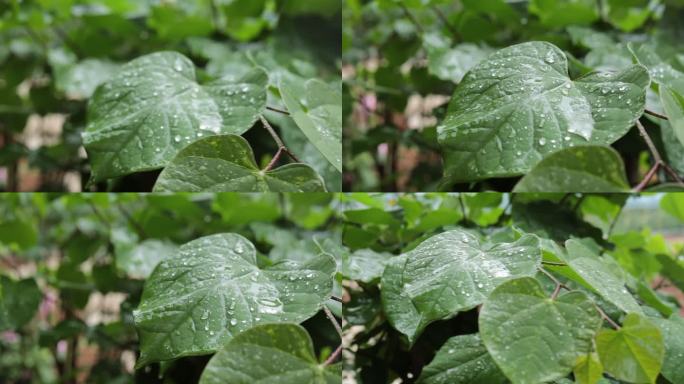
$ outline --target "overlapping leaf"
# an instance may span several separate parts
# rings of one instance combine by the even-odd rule
[[[564,294],[553,300],[546,295],[538,281],[532,278],[521,278],[506,282],[493,291],[483,306],[479,318],[479,327],[482,339],[492,357],[499,367],[512,382],[518,384],[528,384],[548,382],[565,377],[571,372],[580,358],[588,354],[592,347],[592,341],[602,322],[599,313],[592,302],[584,293],[577,291]]]
[[[324,254],[305,263],[285,261],[263,268],[257,266],[255,248],[248,240],[237,234],[217,234],[195,240],[180,247],[178,255],[159,264],[146,282],[140,305],[134,314],[141,342],[141,355],[137,365],[143,366],[151,362],[174,359],[183,356],[208,354],[213,352],[235,335],[258,324],[280,322],[300,322],[314,315],[329,297],[332,289],[332,276],[336,268],[334,259]]]
[[[173,52],[158,52],[138,58],[124,65],[113,79],[99,87],[90,101],[88,111],[88,124],[82,138],[92,164],[92,179],[96,181],[117,177],[136,172],[162,168],[174,157],[181,148],[203,136],[222,134],[242,134],[251,127],[265,107],[267,76],[262,70],[255,69],[237,80],[228,78],[220,79],[202,86],[196,82],[194,66],[191,61],[181,54]]]
[[[290,164],[267,171],[258,168],[251,148],[246,140],[240,136],[232,135],[223,135],[204,138],[184,148],[162,172],[153,189],[158,192],[282,192],[322,192],[326,190],[323,179],[310,167],[304,164]]]
[[[493,289],[502,282],[516,277],[533,275],[541,260],[541,254],[537,237],[528,234],[511,243],[489,244],[481,244],[477,237],[463,230],[453,230],[428,238],[412,251],[392,259],[387,265],[382,277],[382,294],[383,306],[390,322],[398,330],[408,336],[412,343],[427,325],[436,320],[452,317],[458,312],[472,308],[482,303]]]
[[[645,90],[649,83],[649,74],[643,66],[632,66],[619,73],[592,73],[576,80],[569,79],[567,60],[563,52],[553,45],[545,42],[528,42],[502,49],[472,69],[465,77],[454,93],[447,116],[438,129],[439,139],[445,158],[445,180],[453,182],[463,182],[495,177],[515,176],[526,173],[546,155],[560,149],[583,144],[610,144],[624,135],[643,112],[645,100]]]

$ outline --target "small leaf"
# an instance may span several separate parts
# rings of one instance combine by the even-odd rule
[[[332,276],[336,268],[335,262],[331,257],[321,254],[316,259],[303,263],[292,261],[283,261],[260,269],[257,264],[256,251],[251,242],[237,234],[219,234],[201,238],[181,246],[177,255],[160,263],[145,284],[140,304],[134,315],[141,341],[141,354],[137,367],[158,361],[169,360],[184,356],[210,354],[237,334],[258,324],[280,322],[300,322],[314,315],[329,297],[332,289]]]
[[[660,85],[660,99],[671,126],[675,133],[675,134],[681,145],[684,145],[684,96],[675,90],[664,85]]]
[[[575,80],[569,79],[567,59],[563,52],[553,45],[545,42],[528,42],[499,50],[470,71],[456,89],[446,117],[438,128],[439,141],[445,157],[445,182],[465,182],[494,177],[510,177],[526,173],[545,156],[560,149],[585,144],[610,144],[623,136],[643,113],[646,89],[649,84],[649,76],[645,67],[636,65],[617,73],[592,73]]]
[[[506,382],[506,378],[496,365],[487,351],[478,334],[471,334],[452,337],[438,350],[433,360],[423,370],[419,379],[418,384],[502,384]]]
[[[229,342],[210,360],[202,374],[199,384],[222,384],[226,383],[237,384],[269,383],[290,384],[341,384],[341,373],[338,366],[324,366],[316,361],[311,337],[303,327],[295,324],[264,324],[249,329],[239,334]]]
[[[304,164],[290,164],[268,171],[260,170],[257,166],[252,149],[247,141],[239,135],[222,135],[205,138],[194,143],[183,149],[161,173],[154,187],[154,192],[317,192],[325,191],[324,181],[312,168]]]
[[[618,152],[607,146],[578,146],[571,148],[564,149],[549,155],[543,159],[526,175],[522,178],[514,188],[514,192],[605,192],[629,192],[629,185],[626,178],[624,164]]]
[[[619,330],[607,329],[602,329],[596,337],[597,350],[606,373],[618,379],[633,383],[654,383],[660,371],[665,349],[661,332],[655,324],[641,315],[630,313],[625,318],[622,326]]]
[[[516,277],[534,275],[541,260],[541,253],[537,237],[530,235],[525,235],[513,243],[489,244],[481,244],[477,237],[462,230],[458,229],[439,234],[426,240],[413,250],[389,261],[382,276],[382,294],[383,306],[390,322],[398,330],[408,336],[410,342],[413,342],[427,325],[436,320],[450,318],[460,311],[470,309],[482,303],[493,289],[503,282]]]
[[[575,380],[577,384],[596,384],[601,379],[603,372],[603,367],[596,353],[593,352],[581,357],[578,363],[573,370]]]
[[[338,171],[342,172],[342,117],[341,88],[337,89],[317,79],[313,79],[305,82],[300,79],[296,79],[282,76],[279,87],[281,96],[291,116],[302,131],[311,142],[321,153]]]
[[[118,268],[126,272],[127,275],[133,278],[145,279],[149,276],[160,261],[174,256],[177,251],[176,245],[167,241],[163,241],[154,239],[149,239],[137,244],[128,244],[128,246],[122,244],[116,252],[116,264]]]
[[[196,82],[194,64],[183,55],[173,52],[159,52],[140,57],[122,66],[118,74],[97,89],[88,105],[88,124],[83,135],[83,140],[92,165],[92,179],[96,181],[123,176],[131,173],[162,168],[185,146],[203,136],[222,134],[242,134],[252,126],[265,107],[267,74],[258,68],[238,80],[226,78],[201,86]]]
[[[456,83],[460,82],[465,74],[473,67],[479,63],[489,55],[492,50],[469,43],[460,44],[452,48],[450,41],[441,34],[432,33],[425,35],[423,39],[425,48],[428,56],[428,66],[429,72],[441,79]]]
[[[562,378],[571,372],[579,359],[590,352],[593,338],[601,325],[601,318],[593,303],[584,293],[577,291],[562,294],[555,300],[548,298],[539,282],[533,278],[521,278],[506,282],[494,290],[484,304],[481,310],[479,320],[481,336],[487,349],[498,366],[514,384],[529,384],[547,382]]]
[[[35,314],[42,299],[42,294],[34,279],[27,279],[15,281],[5,276],[0,275],[0,331],[9,330],[17,330],[30,321]]]
[[[342,272],[346,279],[370,283],[378,279],[382,276],[385,266],[393,256],[393,254],[376,252],[369,249],[362,249],[354,252],[348,255],[343,255],[343,267]]]

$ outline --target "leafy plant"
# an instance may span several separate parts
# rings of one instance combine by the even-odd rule
[[[681,238],[672,243],[648,229],[649,224],[669,222],[663,229],[679,235],[683,227],[684,197],[677,194],[638,196],[618,194],[476,194],[379,195],[351,194],[342,212],[346,219],[343,258],[345,335],[351,352],[345,362],[344,375],[356,383],[453,383],[678,383],[684,373],[680,362],[684,345],[674,333],[684,331],[682,281],[677,278],[683,271]],[[646,218],[645,210],[655,214]]]
[[[504,1],[476,2],[347,0],[343,12],[343,65],[345,109],[345,190],[423,191],[432,190],[547,192],[621,192],[652,188],[682,189],[681,142],[678,137],[684,91],[680,24],[682,3],[659,1]],[[618,152],[609,155],[608,145]]]
[[[25,237],[10,235],[0,237],[0,380],[4,383],[112,383],[146,382],[183,383],[246,382],[269,380],[285,383],[341,383],[340,353],[341,281],[338,275],[340,226],[333,212],[340,199],[332,194],[281,195],[219,194],[162,195],[112,194],[73,195],[11,194],[0,197],[0,212],[3,222],[29,232]]]
[[[339,191],[341,187],[341,100],[339,77],[340,4],[326,0],[313,7],[304,7],[297,1],[264,0],[252,1],[242,0],[230,1],[198,0],[171,2],[121,0],[117,1],[13,2],[0,11],[0,62],[0,166],[8,170],[0,175],[0,186],[3,190],[140,191],[159,189],[184,192],[189,191]],[[207,137],[218,137],[241,144],[221,147],[214,160],[187,162],[183,150],[195,151]],[[160,171],[169,168],[174,175],[198,180],[155,183]],[[243,136],[242,142],[229,135]]]

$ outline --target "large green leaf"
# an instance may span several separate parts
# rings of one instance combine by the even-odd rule
[[[280,94],[289,112],[296,123],[306,136],[321,153],[338,171],[342,172],[342,119],[341,88],[337,89],[317,79],[305,81],[287,76],[282,76],[279,86]]]
[[[162,168],[185,146],[203,136],[222,134],[242,134],[251,127],[265,107],[267,76],[262,70],[254,69],[239,79],[223,78],[202,86],[196,82],[194,66],[188,58],[176,52],[159,52],[140,57],[124,65],[117,75],[97,89],[88,106],[88,124],[82,138],[91,160],[93,181],[117,177],[136,172]]]
[[[506,282],[494,290],[482,307],[479,319],[479,327],[484,344],[494,360],[507,377],[515,384],[533,384],[552,381],[564,377],[571,372],[579,359],[590,352],[592,345],[592,340],[602,323],[599,313],[592,302],[584,293],[577,291],[563,294],[554,300],[547,297],[540,283],[533,278],[521,278]]]
[[[675,90],[661,84],[660,89],[660,96],[661,102],[666,113],[670,124],[680,144],[684,145],[684,96]]]
[[[506,382],[506,378],[496,365],[487,351],[478,334],[471,334],[452,337],[438,350],[433,360],[423,370],[418,382],[422,384],[502,384]]]
[[[665,355],[661,372],[662,376],[672,383],[684,383],[684,366],[682,363],[684,360],[684,318],[676,314],[667,319],[653,318],[650,319],[660,328],[665,345]]]
[[[629,190],[629,185],[626,178],[624,164],[618,152],[607,146],[582,146],[563,149],[549,155],[543,159],[526,175],[522,178],[514,188],[514,192],[625,192]]]
[[[496,52],[469,72],[455,91],[446,117],[438,129],[439,140],[445,157],[445,176],[447,181],[457,182],[470,181],[492,177],[516,176],[527,172],[546,155],[559,149],[584,144],[610,144],[624,135],[643,112],[645,100],[645,90],[649,83],[649,74],[643,66],[632,66],[619,73],[592,73],[573,81],[568,76],[567,58],[562,51],[550,43],[540,42],[529,42],[512,46]]]
[[[312,168],[304,164],[290,164],[267,171],[258,168],[250,145],[243,137],[234,135],[222,135],[204,138],[184,148],[162,172],[154,186],[154,191],[159,192],[319,192],[325,191],[324,181]]]
[[[545,26],[557,28],[569,25],[590,24],[599,18],[599,13],[597,4],[595,0],[577,0],[573,1],[559,0],[531,0],[528,7],[530,12],[537,15]]]
[[[490,54],[491,49],[481,47],[477,45],[469,43],[460,44],[452,48],[450,40],[441,34],[431,33],[424,36],[423,41],[428,57],[428,66],[429,72],[441,79],[451,81],[457,83],[461,81],[466,72],[483,60]]]
[[[654,383],[661,367],[665,351],[662,335],[658,327],[649,320],[641,315],[631,313],[626,316],[620,329],[602,329],[596,337],[596,347],[605,371],[615,378],[632,383]]]
[[[295,324],[263,324],[245,331],[235,337],[209,361],[200,379],[200,384],[222,384],[226,383],[237,384],[269,383],[288,384],[340,384],[342,380],[339,365],[333,366],[325,366],[316,361],[313,345],[311,338],[304,328]]]
[[[126,272],[127,275],[133,278],[138,278],[143,279],[149,276],[160,261],[174,256],[177,251],[177,246],[171,242],[154,239],[149,239],[137,244],[121,244],[116,250],[116,264],[118,268]]]
[[[7,330],[16,330],[20,328],[31,320],[35,314],[42,299],[42,294],[34,279],[27,279],[15,281],[5,276],[0,276],[0,331]]]
[[[433,321],[452,317],[458,312],[472,308],[482,303],[495,287],[505,281],[516,277],[534,275],[541,260],[541,253],[537,237],[530,235],[525,235],[513,243],[481,244],[477,237],[468,232],[458,229],[439,234],[426,240],[413,250],[389,261],[382,276],[382,294],[383,306],[390,322],[398,330],[408,336],[410,342],[413,342],[426,326]]]
[[[38,234],[36,230],[35,225],[27,221],[17,220],[11,220],[0,223],[0,245],[5,245],[12,248],[23,249],[27,249],[33,247],[38,240]]]
[[[322,254],[307,262],[285,261],[261,268],[257,265],[255,249],[251,242],[237,234],[218,234],[201,238],[181,246],[177,255],[160,263],[146,282],[139,307],[134,314],[141,341],[141,356],[136,366],[143,366],[151,362],[174,359],[183,356],[208,354],[214,352],[234,335],[261,323],[288,322],[300,322],[314,315],[329,297],[332,289],[332,275],[336,270],[335,262],[331,257]]]
[[[618,274],[614,272],[615,266],[606,263],[596,254],[582,244],[579,240],[571,239],[565,243],[568,254],[567,263],[572,270],[582,277],[589,287],[600,295],[606,300],[625,312],[632,312],[641,313],[642,311],[639,305],[634,298],[627,290],[624,282]]]

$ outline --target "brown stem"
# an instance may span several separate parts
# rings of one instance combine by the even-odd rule
[[[560,292],[561,288],[561,284],[559,284],[557,283],[551,296],[551,299],[554,300],[555,300]]]
[[[336,349],[326,360],[322,365],[325,366],[327,366],[331,364],[338,358],[342,351],[342,345],[340,344]]]
[[[278,108],[267,106],[266,105],[266,109],[272,111],[287,115],[291,115],[290,114],[289,112]]]
[[[543,268],[539,266],[538,270],[544,274],[556,284],[556,289],[555,291],[554,289],[554,294],[557,295],[556,290],[560,290],[558,289],[563,288],[569,291],[571,290],[568,286],[561,282],[554,276]],[[553,299],[556,296],[552,296]]]
[[[562,262],[556,262],[546,261],[542,261],[542,264],[553,266],[567,266],[567,264]]]
[[[653,166],[647,173],[644,178],[634,189],[635,192],[640,192],[645,188],[661,166],[661,163],[657,162],[653,165]]]
[[[613,321],[598,305],[594,304],[595,307],[600,314],[603,319],[609,323],[612,327],[616,329],[620,329],[621,328],[620,325]]]
[[[669,120],[669,118],[665,115],[646,109],[645,112],[645,113],[658,118],[666,120]]]
[[[640,120],[636,120],[636,125],[640,134],[646,143],[655,161],[655,165],[651,169],[644,179],[635,189],[637,192],[643,190],[648,182],[661,166],[666,172],[671,177],[680,185],[684,185],[684,180],[664,161]]]
[[[337,321],[333,313],[332,313],[324,304],[323,309],[326,315],[341,338],[342,338],[342,336],[343,332],[341,327]]]
[[[331,299],[338,302],[343,303],[343,302],[342,298],[337,297],[335,296],[331,296]]]
[[[264,117],[263,115],[260,115],[260,119],[264,127],[269,133],[272,137],[276,143],[278,147],[278,151],[274,157],[277,163],[277,159],[282,155],[281,151],[285,153],[293,160],[298,163],[302,162],[289,150],[270,124]],[[276,164],[272,161],[270,162],[274,164],[269,164],[270,167],[274,166]],[[267,165],[266,171],[271,169]]]
[[[638,129],[640,134],[646,143],[652,155],[657,163],[663,163],[662,158],[652,140],[648,134],[646,130],[640,121],[641,120],[636,120],[636,125]]]

